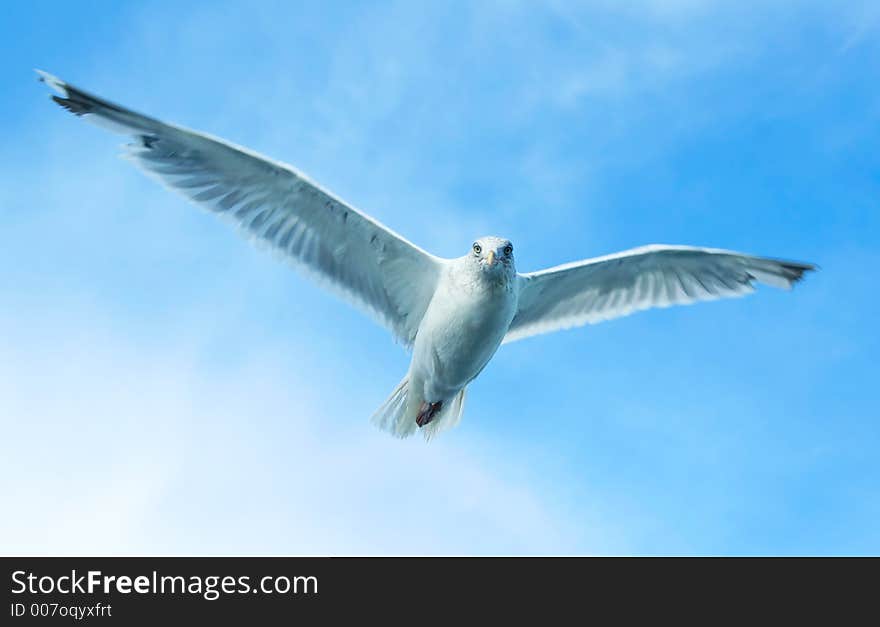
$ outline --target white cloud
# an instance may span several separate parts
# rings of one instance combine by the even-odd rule
[[[10,507],[0,523],[1,552],[19,554],[186,553],[190,554],[499,553],[565,552],[591,534],[557,516],[531,486],[505,479],[505,464],[494,460],[485,443],[398,441],[374,430],[366,421],[366,407],[353,398],[339,398],[337,383],[303,376],[263,347],[251,353],[243,363],[224,368],[203,361],[198,333],[145,342],[100,320],[101,312],[69,309],[62,315],[50,314],[22,319],[7,314],[0,322],[7,332],[0,364],[0,411],[5,435],[0,450],[3,495]],[[298,347],[299,359],[309,361],[309,347]]]

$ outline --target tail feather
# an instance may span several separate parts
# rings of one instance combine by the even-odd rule
[[[373,415],[371,421],[379,428],[397,437],[404,438],[414,433],[417,428],[414,418],[407,416],[408,377],[404,377]]]
[[[420,429],[417,425],[415,413],[409,410],[411,405],[408,403],[409,377],[404,377],[373,415],[371,421],[379,428],[399,438],[406,438],[421,430],[426,440],[430,440],[438,433],[455,426],[460,422],[464,407],[466,390],[462,389],[450,402],[444,404],[430,422]]]

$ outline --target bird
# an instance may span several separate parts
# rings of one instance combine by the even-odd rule
[[[295,168],[216,137],[160,121],[91,94],[38,69],[38,78],[55,92],[51,99],[73,114],[131,139],[123,156],[158,181],[238,228],[247,237],[277,252],[295,268],[366,312],[412,354],[408,371],[372,417],[373,424],[401,439],[420,431],[427,440],[461,422],[468,385],[481,373],[502,344],[541,334],[622,317],[641,310],[739,296],[753,292],[757,282],[788,290],[817,266],[719,249],[677,245],[651,245],[526,273],[517,273],[512,241],[492,235],[476,239],[464,255],[453,259],[437,257],[417,246],[316,183]]]

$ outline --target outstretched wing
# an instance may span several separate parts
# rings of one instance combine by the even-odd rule
[[[805,272],[815,269],[813,265],[751,256],[724,250],[679,246],[652,245],[606,256],[559,266],[537,272],[519,275],[519,301],[518,310],[504,341],[508,342],[534,335],[624,316],[640,310],[741,295],[754,291],[754,280],[788,290]]]
[[[169,187],[238,226],[245,234],[279,252],[300,269],[368,312],[387,327],[399,341],[410,347],[439,278],[442,262],[328,192],[291,167],[224,141],[155,120],[101,99],[39,70],[40,79],[62,95],[52,97],[55,102],[78,116],[133,138],[126,155],[137,165]]]

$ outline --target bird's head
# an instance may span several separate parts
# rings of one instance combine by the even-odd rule
[[[508,239],[491,236],[487,236],[476,240],[472,245],[470,256],[471,261],[482,271],[498,277],[505,275],[509,276],[515,273],[513,247]]]

